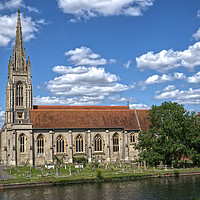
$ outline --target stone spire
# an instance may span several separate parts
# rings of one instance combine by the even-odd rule
[[[13,51],[13,60],[14,68],[12,68],[16,71],[26,71],[26,54],[23,44],[22,29],[21,24],[20,13],[20,9],[18,9],[18,17],[17,21],[16,34],[15,45]]]

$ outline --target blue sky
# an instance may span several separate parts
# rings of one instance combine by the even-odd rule
[[[36,0],[32,1],[24,0],[0,0],[0,119],[0,123],[3,124],[5,107],[5,96],[7,80],[7,69],[9,58],[12,54],[16,29],[17,9],[20,4],[24,45],[31,61],[34,104],[44,105],[48,104],[53,105],[126,105],[129,100],[131,108],[149,108],[153,105],[159,105],[165,101],[174,101],[184,105],[190,111],[200,112],[200,0],[79,0],[56,0],[46,1]]]

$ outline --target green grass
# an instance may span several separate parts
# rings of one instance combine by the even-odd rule
[[[137,179],[142,178],[147,178],[153,175],[159,176],[163,176],[164,174],[168,174],[169,176],[174,175],[180,175],[181,173],[200,172],[200,168],[175,169],[168,169],[167,171],[163,170],[154,170],[153,168],[149,168],[145,171],[142,167],[139,171],[139,169],[135,168],[135,172],[129,165],[121,165],[124,169],[126,168],[125,172],[122,172],[120,168],[117,167],[117,165],[109,165],[107,170],[104,165],[100,166],[95,170],[90,166],[84,168],[78,171],[78,173],[73,171],[77,170],[73,165],[68,165],[66,169],[64,167],[60,167],[59,172],[59,176],[56,176],[56,169],[53,170],[49,169],[45,169],[44,167],[40,168],[31,167],[32,173],[32,177],[27,178],[27,171],[30,177],[30,167],[12,167],[8,170],[4,170],[10,175],[16,178],[5,180],[1,180],[0,185],[21,183],[34,183],[38,182],[41,183],[46,182],[50,182],[54,184],[63,184],[63,185],[71,183],[95,182],[101,181],[127,180]],[[98,172],[95,172],[100,170],[101,172],[102,180],[97,177]],[[71,176],[69,174],[69,168],[71,168],[72,172]]]

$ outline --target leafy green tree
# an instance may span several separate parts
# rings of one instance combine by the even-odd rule
[[[146,160],[149,164],[153,165],[157,165],[161,161],[166,164],[170,165],[173,159],[177,161],[182,155],[187,156],[191,155],[191,150],[189,147],[189,136],[192,135],[192,129],[194,117],[194,113],[190,114],[183,106],[176,103],[168,102],[164,102],[161,106],[157,106],[153,105],[149,112],[149,119],[151,123],[150,127],[148,131],[140,132],[138,139],[138,143],[135,148],[139,150],[139,155],[141,159]]]
[[[191,131],[189,135],[188,136],[188,145],[190,149],[190,158],[193,162],[194,165],[196,165],[200,166],[200,116],[195,116],[193,120]]]

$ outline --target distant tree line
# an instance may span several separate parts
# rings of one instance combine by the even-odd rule
[[[170,165],[175,161],[176,164],[181,158],[188,158],[193,161],[193,164],[200,166],[200,117],[193,112],[187,111],[181,104],[169,102],[165,102],[158,106],[153,105],[149,112],[149,119],[151,123],[148,131],[144,131],[140,132],[138,138],[138,142],[135,147],[135,148],[139,150],[139,155],[141,160],[146,161],[151,165],[154,166],[158,165],[162,160],[163,164]]]

